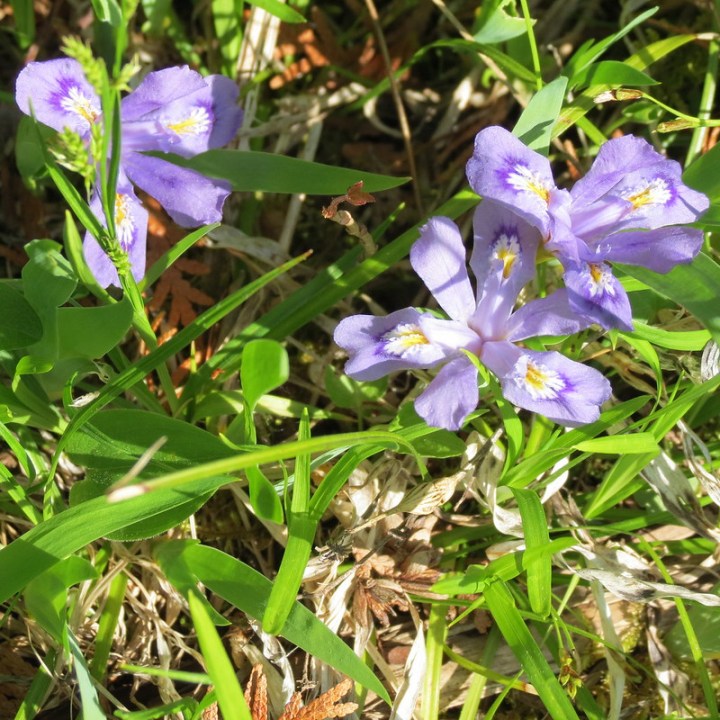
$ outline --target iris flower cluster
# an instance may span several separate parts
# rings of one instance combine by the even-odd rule
[[[121,100],[121,161],[114,207],[117,236],[120,247],[128,256],[135,279],[140,280],[145,274],[148,214],[134,192],[133,183],[159,201],[174,221],[183,227],[192,227],[221,220],[223,203],[232,189],[227,182],[209,178],[158,157],[143,154],[147,151],[171,152],[185,158],[224,145],[236,134],[242,119],[242,110],[237,106],[238,88],[231,79],[217,75],[205,77],[185,66],[150,72],[132,92]],[[27,64],[18,77],[16,85],[16,101],[22,111],[59,132],[67,128],[89,142],[92,126],[102,120],[101,99],[87,80],[80,63],[72,58]],[[119,285],[117,270],[95,239],[87,233],[84,242],[85,260],[101,286]],[[90,200],[90,208],[105,225],[99,188],[95,188]]]
[[[569,191],[556,187],[548,160],[498,126],[480,131],[466,172],[471,186],[483,199],[473,218],[474,241],[469,264],[477,282],[474,293],[466,267],[466,253],[459,228],[448,218],[434,217],[424,226],[410,252],[410,263],[448,317],[444,318],[409,307],[382,317],[358,315],[341,320],[334,335],[338,345],[348,352],[347,375],[361,381],[375,380],[397,370],[442,368],[414,403],[418,414],[431,426],[457,430],[479,402],[477,359],[497,377],[507,401],[569,427],[594,422],[612,391],[609,382],[596,370],[571,360],[557,352],[538,352],[520,344],[531,337],[571,335],[596,323],[605,328],[632,329],[632,314],[627,294],[611,270],[611,261],[643,266],[664,273],[679,263],[690,262],[702,247],[703,231],[689,227],[708,207],[707,197],[682,184],[680,165],[659,155],[644,139],[628,136],[608,141],[601,149],[589,173]],[[563,266],[565,287],[516,309],[519,292],[534,277],[538,250],[555,257]]]

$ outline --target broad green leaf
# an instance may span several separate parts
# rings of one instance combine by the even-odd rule
[[[0,307],[2,307],[2,315],[0,319],[0,348],[7,350],[29,346],[40,340],[43,330],[40,318],[22,294],[14,289],[6,281],[0,281]]]
[[[387,176],[317,163],[281,155],[262,152],[231,150],[211,150],[189,159],[162,153],[162,158],[179,165],[193,169],[205,175],[229,181],[235,191],[246,192],[300,193],[332,196],[346,193],[348,188],[359,181],[363,181],[365,192],[376,192],[396,187],[407,182],[409,178]]]
[[[562,108],[568,80],[564,76],[560,76],[536,93],[521,115],[513,130],[513,134],[530,148],[546,155],[553,136],[553,129],[558,119]]]
[[[86,479],[75,484],[70,495],[72,506],[98,497],[130,471],[155,442],[164,439],[163,444],[153,451],[142,471],[144,477],[152,478],[178,469],[193,467],[198,464],[221,458],[234,457],[237,453],[212,434],[185,422],[142,410],[118,409],[100,413],[69,440],[66,451],[73,461],[87,468]],[[127,526],[120,531],[107,535],[113,539],[126,541],[141,539],[159,534],[181,523],[191,514],[197,511],[210,498],[212,491],[187,497],[186,502],[174,507],[166,513],[157,514]]]
[[[174,541],[158,547],[156,556],[168,575],[172,575],[173,568],[167,565],[167,557],[171,550],[167,546],[181,542],[184,546],[180,554],[172,550],[172,555],[196,576],[203,585],[239,609],[257,619],[262,617],[270,592],[272,583],[254,569],[216,549],[182,541]],[[295,601],[282,633],[286,639],[376,693],[388,703],[389,697],[385,689],[368,667],[347,645],[309,610]]]
[[[204,605],[198,598],[198,591],[194,589],[188,595],[189,608],[207,670],[213,682],[219,707],[224,717],[236,720],[252,720],[251,714],[242,692],[232,663],[229,658],[215,627]]]
[[[83,407],[73,418],[66,431],[58,441],[49,475],[53,477],[60,454],[74,433],[108,403],[126,390],[143,381],[148,374],[188,345],[203,332],[214,325],[265,285],[297,264],[304,258],[300,257],[288,262],[253,281],[207,310],[181,331],[140,360],[127,368],[107,384],[92,403]]]
[[[248,343],[243,351],[240,370],[241,384],[249,412],[253,411],[260,397],[279,387],[285,383],[289,376],[289,362],[287,352],[278,341],[266,339],[258,339]]]
[[[572,77],[570,81],[570,86],[582,87],[597,84],[619,85],[632,87],[654,85],[659,83],[645,73],[622,62],[609,60],[589,65]]]
[[[650,453],[659,453],[660,449],[653,434],[649,432],[641,432],[630,434],[620,434],[585,440],[574,445],[574,449],[584,452],[619,455]]]
[[[484,594],[487,606],[507,643],[525,671],[549,714],[555,720],[580,720],[566,692],[559,683],[536,640],[529,631],[515,604],[515,600],[502,580],[497,580],[485,588]]]
[[[551,609],[552,587],[552,573],[551,556],[546,554],[536,556],[531,560],[531,551],[547,547],[550,542],[546,515],[540,499],[534,491],[523,489],[513,488],[512,492],[517,502],[521,516],[526,548],[526,552],[523,557],[523,565],[527,574],[527,586],[531,609],[542,618],[548,617]]]
[[[490,44],[503,42],[519,36],[525,34],[527,30],[524,18],[515,17],[508,14],[504,8],[511,4],[506,0],[487,0],[482,3],[478,17],[472,31],[474,40],[479,43]]]
[[[622,266],[623,271],[640,280],[661,295],[670,299],[686,308],[709,330],[716,342],[720,342],[720,303],[718,299],[718,288],[720,288],[720,265],[706,254],[700,253],[691,264],[677,265],[670,273],[662,275],[641,267]]]
[[[695,189],[706,194],[712,199],[716,199],[720,197],[720,173],[718,173],[718,163],[720,163],[720,144],[716,144],[707,152],[698,158],[687,168],[683,174],[683,179],[686,184]]]
[[[56,133],[49,127],[35,123],[31,117],[23,115],[20,119],[15,141],[15,158],[17,167],[24,181],[32,188],[35,184],[35,178],[45,170],[45,157],[44,148],[47,143]]]
[[[119,344],[129,329],[132,322],[133,310],[129,300],[125,299],[117,303],[95,307],[60,307],[57,312],[58,358],[71,357],[100,358]]]

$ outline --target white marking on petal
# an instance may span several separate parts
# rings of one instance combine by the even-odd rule
[[[613,284],[613,276],[608,266],[604,263],[596,264],[592,263],[588,263],[588,272],[587,277],[589,281],[588,286],[591,296],[594,297],[608,295],[612,297],[616,294]]]
[[[672,190],[668,182],[663,178],[657,177],[645,185],[633,188],[625,193],[624,198],[632,204],[634,209],[638,209],[645,206],[652,205],[665,205],[671,201],[673,195]]]
[[[534,362],[523,355],[518,362],[515,369],[514,379],[515,383],[527,392],[533,400],[556,400],[560,395],[561,391],[565,389],[566,385],[560,374],[541,364]]]
[[[166,129],[175,134],[180,136],[189,135],[203,135],[209,132],[211,125],[211,119],[210,114],[206,108],[201,106],[195,106],[187,116],[179,120],[175,119],[163,123]]]
[[[503,278],[507,279],[513,271],[516,263],[522,252],[518,236],[510,230],[503,229],[493,242],[492,247],[492,259],[502,261],[503,265]]]
[[[381,337],[383,344],[383,351],[387,354],[399,357],[410,357],[418,353],[422,347],[430,344],[430,342],[417,324],[403,323],[384,333]]]
[[[115,200],[115,224],[117,236],[120,245],[124,252],[128,253],[135,240],[135,234],[136,226],[130,209],[131,199],[129,195],[118,193]]]
[[[60,103],[61,107],[67,112],[72,113],[85,120],[92,126],[100,115],[100,110],[94,100],[83,93],[77,85],[72,85],[65,96],[61,98]]]
[[[506,176],[507,183],[517,192],[532,193],[537,195],[546,205],[549,201],[551,187],[547,183],[539,174],[532,171],[526,166],[520,163],[516,163],[511,169]]]

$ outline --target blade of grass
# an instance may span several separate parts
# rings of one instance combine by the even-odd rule
[[[188,601],[191,615],[208,673],[213,682],[219,707],[225,717],[234,720],[253,720],[233,667],[215,627],[204,605],[196,596],[197,590],[189,592]]]
[[[544,618],[549,615],[551,607],[552,587],[552,574],[551,555],[541,554],[532,557],[531,551],[549,546],[550,540],[545,512],[538,496],[534,491],[523,489],[513,488],[512,492],[518,504],[525,538],[526,551],[523,557],[523,565],[527,574],[528,595],[533,612]]]
[[[535,639],[528,629],[515,604],[514,599],[503,580],[497,580],[486,587],[484,593],[488,607],[505,640],[527,674],[529,679],[543,702],[547,711],[554,720],[580,720],[567,695],[549,665]]]

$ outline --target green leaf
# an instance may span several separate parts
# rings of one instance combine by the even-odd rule
[[[534,491],[523,489],[513,488],[512,492],[517,502],[522,521],[526,547],[526,553],[523,558],[523,564],[527,573],[527,586],[531,609],[542,618],[548,617],[551,609],[552,587],[552,575],[551,556],[546,554],[533,556],[531,552],[539,548],[544,548],[549,545],[550,540],[545,512],[539,497]]]
[[[700,253],[691,264],[678,265],[669,273],[662,275],[640,267],[622,266],[623,271],[641,281],[661,295],[685,307],[709,330],[716,342],[720,342],[720,302],[718,302],[718,288],[720,288],[720,265],[706,254]]]
[[[70,438],[65,450],[72,460],[87,469],[85,480],[75,483],[70,493],[71,505],[75,506],[101,496],[112,485],[129,472],[154,443],[164,438],[164,443],[154,450],[143,470],[143,476],[149,478],[217,459],[237,456],[237,453],[212,434],[185,422],[142,410],[116,409],[99,413],[92,422]],[[142,518],[119,531],[108,534],[111,539],[126,541],[142,539],[159,534],[181,523],[208,500],[214,490],[188,495],[185,502],[164,513],[154,514],[149,518]]]
[[[247,0],[248,3],[263,9],[287,23],[302,23],[306,22],[305,17],[289,6],[277,0]]]
[[[497,580],[486,587],[484,593],[487,605],[505,640],[525,671],[549,714],[555,720],[580,720],[569,699],[567,694],[558,681],[544,656],[543,652],[526,626],[517,608],[513,597],[503,581]]]
[[[567,78],[560,76],[536,93],[521,115],[513,130],[513,134],[531,149],[546,155],[548,151],[553,135],[553,130],[562,109],[567,83]]]
[[[17,168],[26,184],[32,188],[35,184],[35,178],[45,170],[45,154],[44,149],[48,142],[56,133],[49,127],[35,123],[31,117],[23,115],[20,119],[15,141],[15,157]]]
[[[619,455],[650,453],[659,453],[660,449],[653,434],[649,432],[640,432],[631,434],[620,434],[585,440],[574,445],[574,449],[584,452]]]
[[[632,87],[654,85],[659,83],[645,73],[622,62],[609,60],[589,65],[572,77],[569,84],[574,87],[582,87],[597,84],[619,85]]]
[[[0,281],[0,305],[2,312],[0,319],[0,348],[8,350],[30,346],[41,339],[43,332],[41,320],[23,295],[15,290],[5,281]]]
[[[198,598],[198,591],[194,589],[188,595],[189,608],[207,670],[213,682],[215,689],[217,701],[224,717],[236,720],[252,720],[251,713],[245,700],[232,664],[205,606]]]
[[[514,17],[508,14],[504,7],[509,5],[508,0],[487,0],[482,3],[480,13],[473,29],[473,37],[476,42],[488,44],[500,43],[525,34],[527,29],[524,18]]]
[[[656,13],[660,9],[656,6],[642,13],[628,22],[616,33],[596,43],[591,40],[588,41],[579,48],[566,64],[563,74],[572,77],[596,60],[602,55],[615,43],[624,37],[637,26]]]
[[[234,191],[247,192],[301,193],[332,196],[346,193],[348,188],[359,181],[363,181],[365,192],[376,192],[396,187],[407,182],[409,178],[395,177],[331,166],[276,154],[252,151],[226,150],[211,150],[188,159],[168,154],[159,154],[163,159],[212,177],[221,178],[231,182]]]
[[[34,4],[32,0],[10,0],[10,4],[12,8],[12,13],[15,23],[15,30],[18,39],[18,43],[22,49],[28,48],[32,43],[35,37],[35,23]]]
[[[66,307],[57,309],[58,354],[59,358],[83,357],[93,359],[102,357],[120,343],[129,329],[132,322],[133,312],[132,306],[126,298],[119,303],[95,307]]]
[[[289,376],[289,362],[287,352],[278,341],[266,339],[257,339],[249,342],[243,351],[240,370],[241,384],[249,412],[252,413],[260,397],[279,387],[285,383]]]
[[[270,594],[272,583],[261,574],[243,563],[216,549],[182,541],[173,541],[157,547],[156,556],[168,576],[172,578],[174,558],[192,572],[202,584],[231,604],[257,620],[262,617]],[[299,603],[295,602],[281,633],[286,639],[377,694],[389,703],[389,697],[385,689],[361,658],[309,610]],[[168,547],[183,543],[181,553]]]
[[[717,170],[720,159],[720,145],[716,144],[707,152],[702,155],[691,164],[685,171],[683,175],[683,179],[686,184],[695,189],[706,194],[712,199],[716,199],[720,197],[720,174]]]
[[[223,61],[223,72],[231,76],[237,64],[243,37],[241,20],[242,22],[243,4],[242,0],[212,0],[211,8],[217,42]]]
[[[633,337],[644,340],[658,347],[689,352],[702,350],[711,338],[710,334],[707,330],[685,331],[668,331],[658,327],[650,326],[635,319],[633,333],[620,333],[621,336]]]

